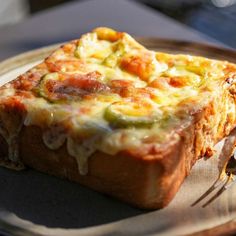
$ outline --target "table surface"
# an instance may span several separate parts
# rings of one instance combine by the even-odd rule
[[[2,28],[0,28],[0,60],[2,60],[25,51],[51,44],[65,41],[80,37],[80,35],[98,26],[105,26],[112,27],[121,31],[126,31],[133,35],[144,36],[151,36],[201,42],[210,43],[217,43],[216,41],[203,34],[185,26],[178,22],[150,8],[133,1],[121,0],[90,0],[79,2],[72,2],[55,7],[37,14],[20,23]]]

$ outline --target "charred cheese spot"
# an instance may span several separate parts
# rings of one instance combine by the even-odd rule
[[[36,91],[38,91],[39,95],[49,100],[54,102],[61,101],[68,101],[76,99],[80,99],[85,96],[95,93],[99,93],[105,91],[109,91],[108,86],[96,80],[101,74],[97,72],[90,72],[92,73],[84,74],[66,75],[59,73],[51,73],[47,74],[42,78],[38,88]]]

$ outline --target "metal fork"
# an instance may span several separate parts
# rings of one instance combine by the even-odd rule
[[[220,196],[221,194],[235,183],[236,179],[236,151],[234,152],[236,140],[236,129],[234,129],[226,139],[224,143],[224,145],[221,152],[219,156],[219,160],[220,160],[218,165],[219,173],[218,177],[216,180],[209,189],[198,198],[191,206],[195,206],[196,205],[212,193],[214,190],[217,191],[211,198],[202,205],[203,208],[210,204],[212,202]]]

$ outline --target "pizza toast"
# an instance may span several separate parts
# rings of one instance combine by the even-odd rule
[[[151,51],[138,43],[129,34],[102,27],[94,30],[78,39],[61,46],[41,63],[0,88],[0,165],[19,170],[28,167],[77,182],[81,184],[124,201],[140,208],[149,209],[161,208],[167,205],[177,192],[185,178],[189,173],[196,160],[204,156],[211,156],[215,144],[230,133],[235,126],[235,91],[236,65],[228,62],[187,55],[177,55]]]

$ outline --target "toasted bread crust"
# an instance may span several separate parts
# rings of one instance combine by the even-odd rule
[[[196,112],[193,116],[194,118],[189,126],[177,134],[180,138],[170,141],[168,145],[162,150],[157,150],[156,153],[140,157],[126,152],[121,152],[113,156],[98,151],[89,158],[88,165],[88,174],[85,176],[79,174],[77,164],[74,157],[69,155],[65,145],[56,150],[51,150],[46,147],[42,140],[42,129],[35,126],[24,126],[21,131],[19,138],[20,156],[22,161],[25,165],[46,173],[51,174],[74,181],[98,191],[120,199],[140,208],[149,209],[154,209],[161,208],[167,205],[177,192],[181,184],[190,171],[197,159],[209,151],[215,143],[224,137],[234,128],[235,120],[234,116],[230,115],[228,110],[231,106],[235,107],[235,101],[231,94],[226,90],[222,90],[222,96],[213,101],[201,111]],[[1,157],[6,155],[7,151],[7,144],[1,136],[0,141]]]

